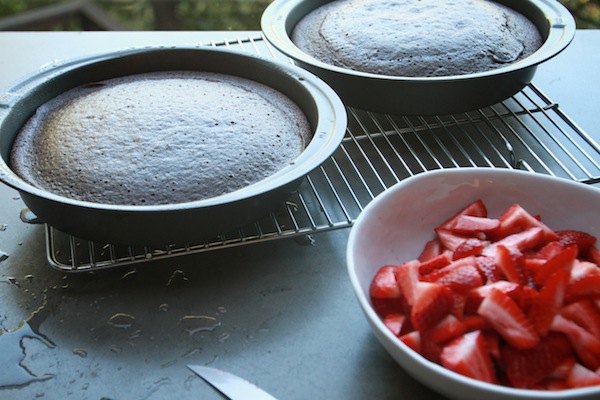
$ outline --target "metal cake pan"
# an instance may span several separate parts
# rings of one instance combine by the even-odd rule
[[[505,100],[519,91],[531,81],[539,64],[557,55],[569,45],[575,35],[575,21],[569,11],[556,0],[496,0],[501,3],[525,15],[536,25],[544,41],[540,49],[528,57],[516,63],[491,71],[473,74],[442,77],[404,77],[381,75],[355,71],[326,64],[301,51],[292,41],[290,37],[295,26],[302,17],[332,0],[276,0],[267,7],[262,16],[261,27],[265,38],[279,50],[291,58],[298,65],[321,77],[336,91],[347,105],[371,111],[403,115],[422,115],[449,114],[478,109]]]
[[[347,117],[345,107],[335,92],[321,80],[305,70],[289,64],[281,64],[253,55],[228,49],[194,47],[190,48],[149,48],[128,50],[65,62],[22,79],[0,96],[0,180],[18,191],[27,207],[46,223],[69,234],[102,243],[137,245],[160,245],[182,243],[227,233],[255,221],[264,216],[284,202],[299,185],[307,174],[331,156],[343,139],[347,124]],[[110,205],[79,201],[59,196],[28,184],[11,170],[8,163],[13,141],[22,127],[39,106],[60,94],[77,86],[112,78],[140,73],[172,70],[208,71],[238,76],[262,83],[283,93],[299,106],[307,118],[314,134],[303,152],[290,164],[268,178],[234,192],[212,198],[180,204],[137,206]]]

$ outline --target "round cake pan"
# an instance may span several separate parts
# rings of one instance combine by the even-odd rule
[[[60,230],[78,237],[104,243],[140,245],[159,245],[183,243],[224,234],[260,219],[283,203],[300,184],[305,176],[331,156],[343,139],[347,124],[347,117],[344,105],[335,92],[321,80],[305,70],[289,64],[281,64],[253,55],[229,49],[195,47],[191,48],[153,48],[135,49],[100,55],[63,63],[22,79],[0,96],[0,180],[18,191],[26,205],[43,221]],[[102,204],[79,201],[59,196],[26,183],[10,169],[8,162],[13,142],[21,128],[40,105],[74,87],[107,79],[139,73],[182,70],[215,72],[237,76],[265,84],[284,94],[299,106],[311,125],[313,136],[303,152],[290,164],[268,178],[234,192],[208,199],[178,204],[147,206],[128,206]]]
[[[494,104],[510,97],[530,83],[538,65],[558,54],[569,45],[575,35],[575,22],[569,11],[556,0],[496,0],[501,3],[525,15],[536,25],[544,41],[540,49],[528,57],[518,62],[492,71],[463,75],[440,77],[404,77],[381,75],[355,71],[326,64],[303,52],[292,41],[290,36],[297,23],[307,14],[330,1],[324,0],[276,0],[267,7],[262,16],[261,25],[265,38],[279,50],[294,60],[296,64],[321,77],[336,91],[347,105],[372,111],[403,115],[422,115],[449,114],[473,110]]]

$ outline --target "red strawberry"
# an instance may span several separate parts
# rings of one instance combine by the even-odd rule
[[[536,300],[528,315],[540,336],[545,336],[548,332],[555,316],[561,308],[564,300],[569,279],[569,275],[567,271],[563,270],[558,270],[547,279],[544,286],[542,287]]]
[[[549,376],[560,366],[563,361],[571,356],[572,352],[571,345],[564,335],[555,333],[541,339],[539,343],[533,348],[522,350],[509,346],[504,346],[501,351],[501,356],[506,375],[512,386],[519,388],[531,388]]]
[[[485,297],[478,309],[478,313],[487,319],[494,328],[502,337],[507,342],[512,346],[518,349],[526,349],[534,347],[539,341],[539,337],[532,323],[518,306],[508,295],[497,289],[493,288],[487,297]]]
[[[454,221],[464,215],[480,217],[487,217],[488,212],[484,204],[481,200],[476,200],[468,205],[457,213],[452,217],[439,226],[439,228],[449,230],[451,225],[454,224]]]
[[[574,355],[571,355],[564,359],[552,372],[549,376],[549,378],[553,379],[566,380],[568,377],[573,366],[578,362]]]
[[[494,258],[486,256],[480,256],[476,258],[476,266],[483,278],[484,277],[485,283],[491,283],[503,280],[505,279],[504,275],[501,270],[497,266]]]
[[[383,322],[390,330],[395,336],[399,336],[401,332],[406,318],[403,314],[397,313],[393,314],[389,314],[383,318]]]
[[[594,370],[600,368],[600,338],[596,337],[582,327],[571,321],[566,319],[559,314],[555,317],[551,326],[552,331],[564,333],[568,337],[575,352],[584,366]]]
[[[591,247],[590,247],[585,258],[590,261],[594,263],[598,266],[600,266],[600,251],[597,247],[593,246]]]
[[[419,330],[425,331],[433,327],[443,318],[448,315],[453,305],[453,293],[448,287],[433,283],[423,282],[418,282],[416,286],[414,301],[411,314],[411,320],[414,327]]]
[[[437,228],[435,231],[438,237],[444,248],[449,250],[453,252],[466,240],[470,238],[470,236],[466,235],[459,234],[446,229],[441,228]]]
[[[437,283],[448,287],[455,291],[465,293],[470,289],[482,286],[483,282],[480,273],[474,265],[465,265],[454,269],[445,274],[435,281]]]
[[[460,215],[451,221],[445,228],[454,232],[464,234],[472,234],[482,232],[488,232],[498,228],[501,222],[497,219],[493,219],[485,217],[472,216],[468,215]]]
[[[418,258],[419,261],[424,262],[429,261],[429,260],[438,256],[443,252],[443,247],[439,239],[437,237],[427,242]]]
[[[533,227],[541,228],[543,232],[543,237],[546,242],[554,240],[558,238],[555,232],[554,232],[541,221],[530,214],[518,204],[514,204],[500,216],[500,227],[493,232],[493,236],[497,240],[519,232],[521,232]]]
[[[573,282],[568,285],[567,294],[567,301],[571,302],[584,297],[600,297],[600,275],[592,275],[583,277]]]
[[[453,339],[461,335],[467,331],[467,326],[463,322],[453,315],[450,314],[445,317],[432,328],[427,334],[429,338],[435,342],[439,343],[443,343]]]
[[[416,285],[420,278],[419,271],[420,262],[417,260],[412,260],[404,263],[395,269],[395,279],[402,293],[406,299],[408,304],[412,306],[414,302],[414,300]]]
[[[515,248],[521,252],[541,246],[546,242],[543,229],[537,227],[533,227],[526,230],[507,236],[485,248],[481,254],[494,257],[495,255],[497,247],[502,245],[508,248]]]
[[[484,248],[490,244],[490,242],[476,238],[468,238],[459,245],[454,252],[452,256],[452,260],[456,260],[470,256],[477,256],[482,253]]]
[[[400,313],[404,313],[408,306],[404,297],[398,298],[376,298],[371,298],[371,303],[375,311],[379,316],[383,317],[389,314]]]
[[[482,334],[479,330],[465,334],[457,338],[444,347],[441,354],[441,364],[445,367],[459,374],[482,381],[492,383],[497,383],[497,378],[491,358],[486,348],[486,343]]]
[[[419,331],[414,330],[410,332],[401,336],[400,337],[399,339],[410,348],[418,353],[421,353],[421,339]]]
[[[525,280],[524,271],[524,258],[521,252],[513,248],[509,248],[502,245],[498,245],[495,260],[497,266],[504,274],[508,281],[520,284],[524,284]]]
[[[535,282],[539,285],[544,285],[549,277],[557,271],[560,270],[565,270],[569,275],[577,256],[577,246],[573,245],[567,245],[563,250],[546,261],[546,263],[535,273]]]
[[[483,299],[489,295],[492,289],[497,289],[505,293],[511,293],[520,290],[520,285],[513,282],[509,282],[505,280],[502,280],[475,288],[469,291],[469,293],[465,307],[465,313],[470,314],[475,314],[480,306]]]
[[[587,387],[591,386],[600,385],[600,374],[589,369],[585,367],[578,363],[576,363],[571,370],[571,372],[567,380],[567,385],[572,388],[576,388]]]
[[[540,249],[536,251],[532,251],[526,256],[529,258],[535,258],[545,260],[547,260],[553,257],[562,251],[565,247],[558,241],[551,241],[545,245]]]
[[[596,237],[588,233],[576,230],[563,230],[555,232],[557,233],[559,242],[564,246],[572,245],[576,245],[578,249],[578,255],[581,257],[585,255],[588,251],[596,242]]]
[[[576,323],[588,331],[596,337],[600,338],[600,311],[594,302],[590,299],[586,298],[564,306],[560,310],[560,315]]]
[[[396,281],[395,272],[398,266],[387,265],[380,268],[376,273],[370,285],[370,296],[373,298],[400,298],[402,294]]]
[[[440,254],[434,257],[429,259],[426,261],[422,261],[419,267],[419,275],[426,275],[434,271],[442,268],[449,264],[452,260],[452,251],[446,250]]]
[[[570,282],[572,283],[582,278],[589,276],[600,275],[600,268],[597,264],[587,261],[582,261],[576,260],[573,265],[571,272],[571,277]]]

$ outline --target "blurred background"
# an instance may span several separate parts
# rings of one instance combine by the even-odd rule
[[[34,31],[53,30],[58,31],[111,30],[260,30],[260,16],[271,0],[0,0],[0,31]],[[575,15],[578,29],[600,28],[600,0],[559,0]]]

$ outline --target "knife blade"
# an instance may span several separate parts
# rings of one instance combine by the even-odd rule
[[[259,400],[276,400],[275,398],[254,384],[244,379],[233,374],[219,369],[197,365],[187,365],[188,368],[231,400],[244,400],[248,399]]]

